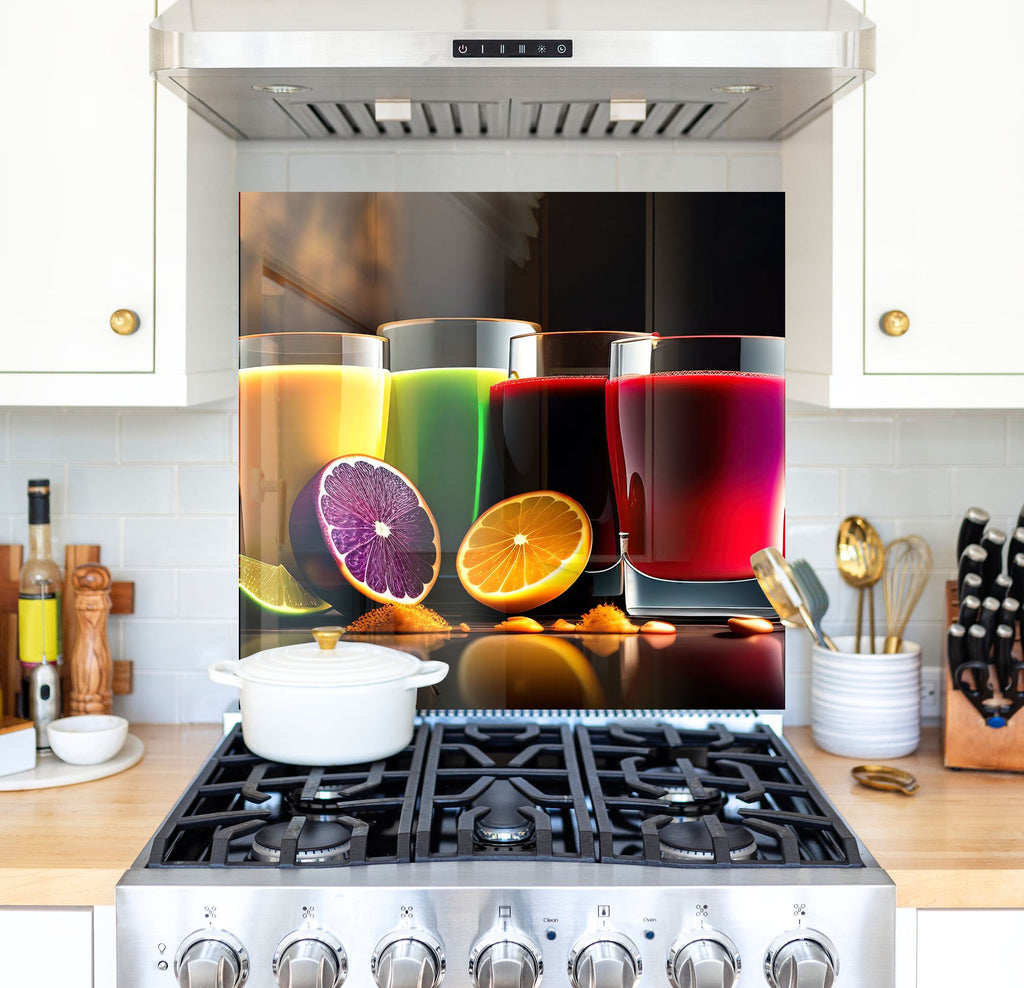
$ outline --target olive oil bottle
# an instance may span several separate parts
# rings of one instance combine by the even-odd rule
[[[61,624],[61,570],[52,556],[50,525],[50,487],[48,478],[28,481],[29,525],[28,556],[19,573],[18,609],[19,655],[22,671],[22,715],[34,719],[37,705],[48,711],[56,710],[55,716],[60,717],[59,680],[55,674],[62,659]],[[37,738],[37,744],[45,746],[45,724],[42,738]],[[36,671],[38,667],[47,665],[52,669]],[[33,683],[41,697],[33,696]]]

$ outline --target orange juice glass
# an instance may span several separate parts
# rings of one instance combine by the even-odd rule
[[[387,339],[371,335],[332,333],[280,333],[242,337],[239,342],[239,433],[240,553],[273,564],[283,563],[292,570],[287,525],[293,501],[312,476],[329,460],[348,453],[384,457],[390,391],[389,346]]]

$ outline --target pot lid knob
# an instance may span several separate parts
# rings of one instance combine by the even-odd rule
[[[344,630],[342,626],[323,626],[312,629],[312,634],[320,649],[329,651],[334,650]]]

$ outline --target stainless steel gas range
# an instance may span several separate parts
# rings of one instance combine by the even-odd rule
[[[637,984],[706,988],[767,984],[777,988],[827,988],[834,983],[869,988],[893,985],[895,888],[774,729],[755,717],[639,717],[624,711],[614,715],[456,718],[425,717],[406,750],[371,764],[304,769],[268,762],[248,751],[237,726],[227,734],[116,890],[120,986],[336,988],[342,984],[402,988],[474,985],[480,988],[531,988],[539,983],[576,988],[630,988]]]

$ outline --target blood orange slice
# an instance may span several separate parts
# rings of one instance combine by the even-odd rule
[[[346,581],[371,599],[384,603],[414,604],[424,599],[436,581],[441,560],[437,524],[416,487],[403,473],[381,460],[363,455],[346,455],[328,462],[306,485],[293,505],[291,524],[294,545],[296,530],[315,519],[324,546]]]
[[[574,499],[553,491],[538,491],[503,500],[486,511],[476,520],[463,540],[456,558],[457,575],[468,593],[482,603],[505,613],[531,610],[559,596],[575,582],[589,559],[592,541],[592,529],[587,513]]]

